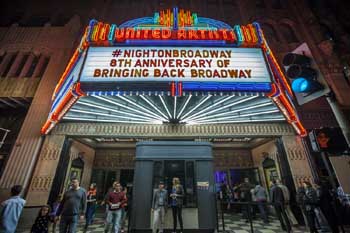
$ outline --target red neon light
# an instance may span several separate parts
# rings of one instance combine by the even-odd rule
[[[175,82],[171,82],[171,96],[175,96],[176,95],[176,91]]]

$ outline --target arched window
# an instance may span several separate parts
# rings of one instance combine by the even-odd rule
[[[263,23],[261,26],[263,30],[265,36],[268,42],[269,41],[274,42],[278,42],[279,40],[279,39],[275,30],[271,24]]]
[[[281,33],[286,41],[289,43],[293,43],[298,42],[298,40],[294,32],[293,28],[289,25],[285,23],[284,23],[280,25],[280,29]]]

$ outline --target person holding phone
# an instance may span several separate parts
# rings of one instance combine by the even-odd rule
[[[107,194],[106,201],[107,206],[108,204],[108,209],[105,227],[105,233],[108,233],[110,225],[112,225],[112,232],[115,233],[119,233],[122,216],[122,209],[125,204],[126,204],[127,200],[127,198],[125,194],[122,190],[122,185],[118,182],[114,182],[113,185],[113,191],[112,191]]]
[[[179,221],[180,225],[181,233],[183,232],[182,210],[183,200],[184,194],[184,190],[180,182],[179,178],[175,177],[173,179],[173,184],[171,194],[170,193],[172,211],[173,217],[173,232],[176,232],[177,224],[177,218]]]

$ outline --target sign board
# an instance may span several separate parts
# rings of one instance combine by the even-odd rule
[[[90,47],[84,65],[80,79],[81,82],[154,82],[185,81],[208,82],[226,82],[249,83],[270,83],[271,79],[262,50],[259,48],[224,48],[166,47]]]
[[[317,70],[318,74],[317,75],[317,81],[323,85],[325,89],[312,93],[313,94],[301,93],[296,93],[295,91],[295,96],[299,105],[301,105],[307,103],[324,95],[325,95],[330,92],[330,90],[326,81],[317,64],[314,59],[310,50],[307,44],[308,43],[303,43],[298,47],[294,50],[291,52],[297,54],[304,55],[311,58],[311,64],[310,66],[316,70]]]

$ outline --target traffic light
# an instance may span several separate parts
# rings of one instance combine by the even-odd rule
[[[304,43],[293,51],[285,55],[282,62],[285,68],[287,77],[291,80],[291,86],[294,93],[299,104],[301,105],[319,97],[329,92],[329,89],[323,77],[323,76],[318,68],[306,43]]]
[[[340,128],[333,128],[325,127],[327,128],[315,129],[311,131],[310,130],[309,137],[312,149],[314,152],[318,152],[322,151],[327,152],[331,154],[341,154],[345,151],[348,150],[348,146],[345,138]]]

